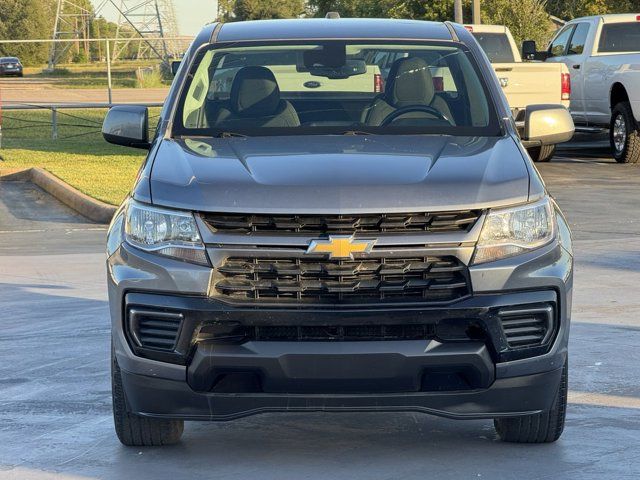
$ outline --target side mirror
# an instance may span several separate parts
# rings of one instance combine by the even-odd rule
[[[524,59],[531,60],[535,59],[537,52],[537,46],[535,40],[526,40],[522,42],[522,55]]]
[[[545,61],[549,56],[549,51],[538,51],[536,43],[534,40],[525,40],[522,44],[522,56],[524,60],[533,61],[533,60],[540,61]]]
[[[141,106],[130,105],[113,106],[109,111],[103,123],[102,131],[104,139],[110,143],[135,148],[150,149],[149,136],[149,119],[148,108]]]
[[[561,105],[531,105],[526,107],[524,125],[524,129],[522,137],[525,144],[534,145],[551,145],[566,142],[572,139],[575,131],[575,127],[570,113],[567,108]]]
[[[172,61],[171,64],[171,71],[173,76],[176,76],[181,64],[181,61]]]

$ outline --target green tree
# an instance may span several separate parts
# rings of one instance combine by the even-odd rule
[[[321,18],[328,12],[339,12],[343,17],[404,18],[409,18],[419,20],[432,20],[436,21],[451,20],[453,16],[453,0],[441,0],[427,3],[423,0],[309,0],[309,7],[311,14]],[[471,11],[471,0],[463,0],[463,8],[468,16]]]
[[[305,4],[304,0],[222,0],[221,4],[219,7],[221,14],[221,20],[226,21],[256,20],[265,19],[295,18],[305,13]]]
[[[510,30],[518,46],[524,40],[532,39],[542,46],[548,42],[553,32],[553,26],[549,19],[546,9],[546,4],[545,0],[485,0],[482,4],[482,22],[488,24],[493,24],[506,25]]]
[[[609,0],[548,0],[547,9],[551,14],[566,20],[570,20],[577,17],[593,15],[598,15],[616,13],[621,13],[636,12],[640,10],[640,0],[617,0],[613,1]]]
[[[338,11],[343,17],[402,18],[438,21],[453,20],[454,0],[440,0],[428,2],[421,0],[308,0],[309,8],[312,14],[319,17],[324,16],[329,11]],[[470,18],[471,6],[471,0],[463,0],[463,9],[466,17]]]
[[[50,39],[53,29],[53,19],[55,15],[55,6],[53,0],[0,0],[0,40]],[[0,44],[0,56],[19,56],[25,65],[41,64],[46,61],[48,53],[48,45],[35,43],[20,43],[16,44]]]

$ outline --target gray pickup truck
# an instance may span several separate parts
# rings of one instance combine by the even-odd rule
[[[573,133],[572,119],[564,106],[528,106],[521,139],[494,71],[473,36],[460,25],[414,21],[332,19],[219,23],[204,28],[181,63],[152,139],[149,135],[147,109],[135,106],[112,107],[102,127],[106,141],[150,150],[130,194],[114,217],[107,239],[108,286],[112,321],[113,410],[117,435],[124,445],[164,445],[179,441],[185,420],[223,421],[266,412],[420,412],[461,419],[493,419],[499,437],[507,442],[554,442],[563,431],[567,390],[567,351],[571,304],[573,258],[569,228],[522,145],[565,142]],[[351,78],[372,71],[376,60],[391,53],[396,57],[384,79],[372,75],[376,88]],[[268,65],[290,63],[287,75],[299,73],[307,87],[289,79],[283,89]],[[219,68],[234,74],[230,86],[217,81]],[[312,88],[319,84],[330,80],[332,89]]]

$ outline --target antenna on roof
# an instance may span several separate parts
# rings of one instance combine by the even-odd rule
[[[341,19],[340,14],[339,12],[331,11],[332,12],[328,12],[325,17],[327,19]]]

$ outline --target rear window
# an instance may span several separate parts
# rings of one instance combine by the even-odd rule
[[[509,40],[506,34],[498,33],[485,33],[473,32],[473,35],[487,55],[491,63],[513,63],[515,60]]]
[[[605,24],[602,28],[598,51],[611,53],[620,52],[640,52],[640,22],[630,22],[628,23],[621,23]]]

